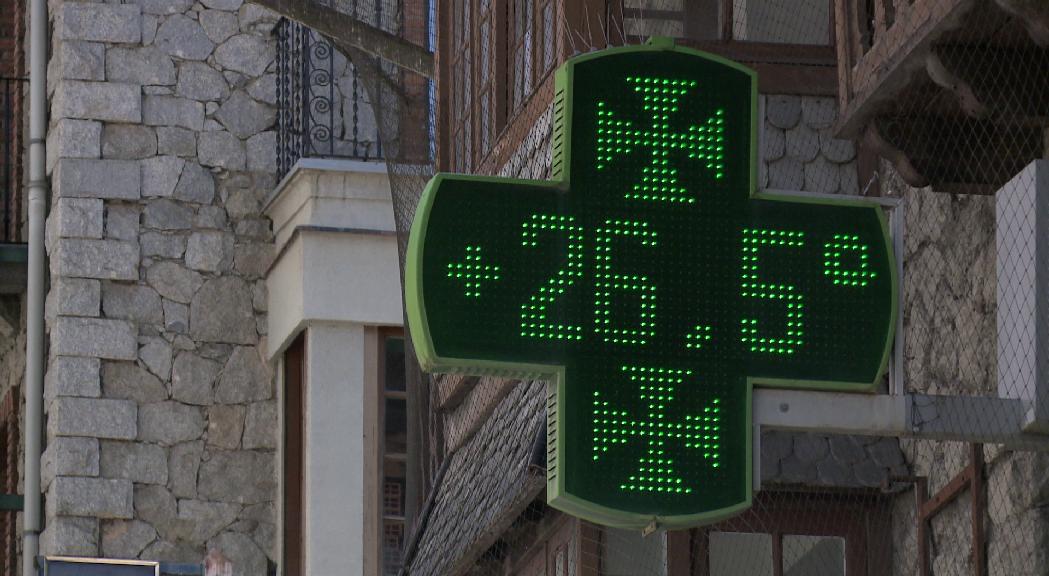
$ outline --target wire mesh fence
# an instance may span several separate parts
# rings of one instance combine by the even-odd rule
[[[1037,375],[1049,373],[1045,351],[1034,349],[1046,320],[1035,316],[1033,277],[1049,268],[1049,250],[1036,250],[1034,203],[1037,173],[1024,167],[1049,153],[1049,55],[1045,34],[1049,12],[1040,2],[941,0],[620,0],[576,2],[569,0],[450,0],[439,5],[380,0],[363,16],[436,50],[438,86],[363,54],[348,54],[370,96],[389,169],[403,264],[408,232],[421,191],[436,169],[537,179],[550,177],[552,123],[550,73],[563,57],[660,35],[739,59],[759,71],[762,123],[758,186],[763,189],[897,198],[903,211],[902,244],[900,393],[1031,400],[1039,393]],[[685,531],[644,533],[601,527],[566,517],[545,505],[541,475],[545,384],[424,374],[409,361],[415,452],[408,456],[421,471],[403,573],[429,574],[801,576],[971,574],[1036,575],[1049,567],[1049,441],[1033,436],[1007,443],[934,440],[927,432],[946,426],[985,439],[1016,423],[1016,415],[1001,403],[964,403],[951,413],[923,410],[908,438],[763,431],[760,458],[761,489],[748,512],[717,524]]]

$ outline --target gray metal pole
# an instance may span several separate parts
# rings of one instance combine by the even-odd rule
[[[42,527],[40,466],[42,442],[43,406],[45,264],[44,230],[47,206],[47,189],[45,159],[45,143],[47,123],[46,79],[48,47],[47,24],[47,0],[31,0],[30,7],[29,181],[28,186],[28,262],[26,372],[25,394],[26,398],[25,424],[23,542],[23,576],[35,576],[40,532]]]

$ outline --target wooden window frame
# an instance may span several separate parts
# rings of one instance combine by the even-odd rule
[[[680,18],[685,28],[686,37],[677,40],[678,44],[716,54],[743,63],[758,72],[759,92],[773,94],[789,94],[832,97],[837,95],[837,58],[835,14],[835,2],[828,0],[828,45],[810,45],[736,40],[733,29],[735,0],[710,0],[717,1],[720,27],[718,39],[701,40],[689,35],[698,29],[698,22],[702,21],[701,10],[710,8],[698,2],[686,0],[685,10],[679,11],[643,11],[649,17]],[[624,8],[621,0],[610,11],[620,22],[618,29],[622,29],[622,18],[632,15],[634,11]],[[626,43],[638,43],[644,39],[636,36],[627,36]]]
[[[480,0],[437,0],[437,95],[437,166],[439,170],[486,174],[498,173],[519,147],[521,142],[549,106],[553,96],[553,71],[578,49],[587,50],[580,42],[589,41],[593,48],[639,42],[639,38],[621,36],[624,14],[621,0],[528,0],[533,9],[532,24],[539,29],[544,7],[550,4],[554,28],[552,61],[547,69],[543,61],[544,33],[533,34],[533,56],[531,89],[515,106],[514,101],[513,12],[514,6],[527,0],[490,0],[491,20],[478,21]],[[834,97],[837,93],[837,57],[834,2],[829,1],[829,44],[824,46],[731,40],[733,0],[712,0],[718,3],[723,40],[679,39],[679,44],[710,52],[744,63],[758,72],[761,93]],[[469,30],[460,31],[471,39],[470,96],[463,92],[467,68],[462,62],[468,53],[463,42],[456,44],[455,9],[458,5],[473,11]],[[472,83],[483,77],[475,39],[480,39],[479,24],[486,22],[491,26],[487,83],[475,90]],[[481,118],[479,98],[492,97],[487,119]],[[699,20],[694,9],[685,13],[686,27]],[[483,148],[481,138],[487,138],[489,146]],[[486,136],[481,131],[486,128],[491,131]]]
[[[509,108],[512,113],[516,113],[525,107],[531,97],[552,73],[558,60],[558,45],[556,31],[559,12],[556,0],[505,0],[507,7],[507,41],[509,53],[505,72],[507,79]],[[525,74],[523,80],[518,76],[517,55],[519,51],[524,51],[522,58],[525,68]],[[543,12],[550,10],[550,30],[546,26],[547,22]],[[522,30],[518,30],[518,18],[525,14]],[[521,85],[521,93],[517,92],[519,81]],[[550,50],[548,58],[547,45]]]
[[[380,327],[371,329],[368,340],[372,340],[373,344],[366,344],[365,353],[369,356],[365,394],[366,459],[365,468],[367,477],[371,479],[372,486],[365,485],[365,494],[373,495],[367,502],[365,518],[367,525],[374,527],[376,535],[375,544],[367,546],[376,552],[374,574],[382,575],[384,568],[383,563],[384,559],[382,543],[386,523],[400,521],[405,539],[409,535],[405,515],[398,518],[387,517],[384,510],[385,468],[387,459],[399,459],[407,468],[407,453],[399,454],[392,458],[385,451],[385,407],[387,398],[397,398],[405,400],[407,409],[407,385],[404,392],[391,393],[385,389],[386,359],[386,340],[391,337],[404,339],[407,346],[403,327]],[[409,503],[405,494],[405,513]],[[405,481],[409,474],[406,469]],[[374,406],[374,410],[366,409]]]
[[[472,98],[473,66],[471,44],[474,36],[472,25],[474,0],[440,0],[437,11],[438,17],[438,86],[439,99],[438,119],[438,165],[442,170],[457,169],[469,171],[472,166],[472,142],[473,128]]]
[[[21,400],[20,387],[14,386],[9,388],[0,406],[0,463],[3,467],[0,476],[0,491],[7,495],[14,495],[18,493],[19,473],[19,455],[21,443],[19,420],[19,407]],[[19,538],[20,534],[17,518],[19,513],[15,510],[7,510],[0,513],[0,544],[3,548],[0,552],[0,576],[14,576],[20,573],[21,567],[18,561]]]
[[[439,170],[487,174],[496,173],[520,143],[520,139],[545,111],[552,100],[554,71],[571,53],[571,35],[586,29],[585,10],[599,5],[603,8],[606,0],[582,0],[565,5],[566,0],[529,0],[533,9],[532,24],[541,31],[532,37],[531,89],[525,93],[515,107],[513,103],[513,10],[518,0],[490,0],[490,14],[486,17],[480,13],[481,0],[437,0],[437,146],[437,166]],[[455,40],[461,32],[455,28],[456,10],[460,4],[475,10],[469,33],[471,38],[481,39],[479,25],[489,24],[489,59],[487,77],[481,70],[479,53],[473,58],[472,79],[487,78],[487,82],[474,90],[471,99],[475,105],[468,121],[474,137],[470,142],[469,153],[459,151],[467,145],[465,120],[456,116],[465,100],[457,70],[467,51]],[[487,120],[481,116],[479,103],[486,93],[491,97]],[[543,10],[550,9],[552,31],[543,29]],[[604,23],[594,24],[600,36],[593,44],[604,44]],[[483,131],[485,120],[490,131],[488,147],[482,146]],[[550,38],[550,61],[546,62],[546,37]]]
[[[283,384],[282,493],[282,568],[284,576],[305,576],[305,572],[304,457],[306,449],[306,398],[307,386],[306,331],[302,331],[283,354]]]
[[[713,532],[730,532],[772,535],[773,545],[773,567],[775,576],[782,576],[782,537],[788,535],[838,537],[845,541],[846,575],[851,576],[889,576],[892,567],[882,559],[890,552],[871,545],[870,535],[891,533],[891,498],[872,490],[803,489],[793,490],[773,490],[764,491],[755,496],[754,506],[745,513],[712,526],[685,531],[668,532],[667,550],[668,564],[667,576],[709,576],[709,534]]]
[[[590,576],[590,573],[584,571],[580,559],[580,552],[582,544],[582,533],[579,527],[586,522],[564,514],[559,514],[554,521],[540,528],[533,543],[516,560],[511,559],[505,573],[517,576],[533,576],[539,568],[544,576],[569,576],[568,568],[573,540],[576,540],[576,563],[578,576]],[[562,560],[563,571],[557,572],[557,563],[560,556]]]

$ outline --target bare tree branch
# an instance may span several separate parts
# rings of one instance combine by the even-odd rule
[[[400,67],[432,79],[434,75],[433,54],[420,46],[362,21],[352,15],[343,13],[313,0],[251,0],[256,4],[270,9],[289,19],[297,21],[332,39],[341,46],[350,46],[362,52],[388,61]]]

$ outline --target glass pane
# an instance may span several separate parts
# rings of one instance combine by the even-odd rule
[[[666,575],[665,544],[665,532],[658,532],[645,536],[634,530],[623,530],[606,528],[602,544],[602,576],[662,576]]]
[[[553,0],[544,5],[543,10],[542,32],[543,42],[543,71],[544,73],[552,67],[554,59],[554,47],[555,31],[553,21],[553,13],[554,7]]]
[[[386,522],[383,526],[382,543],[383,565],[383,576],[396,576],[400,572],[402,561],[402,551],[404,540],[404,527],[403,523],[395,522]]]
[[[384,367],[384,389],[390,391],[405,391],[405,362],[404,339],[401,337],[387,337],[384,344],[385,348]]]
[[[734,39],[747,41],[798,44],[827,45],[830,41],[830,11],[829,0],[734,0],[733,21]]]
[[[479,65],[480,69],[480,83],[482,86],[487,83],[489,74],[490,62],[490,29],[491,19],[483,22],[480,28],[480,61]]]
[[[396,517],[403,518],[405,514],[405,479],[396,477],[388,476],[384,478],[382,502],[383,515],[389,517]]]
[[[406,453],[406,422],[407,418],[406,409],[406,401],[402,399],[387,398],[385,401],[385,412],[384,416],[385,424],[385,452],[389,454],[393,453],[398,454],[402,454]]]
[[[454,34],[453,45],[457,47],[462,45],[463,38],[463,28],[460,23],[462,20],[463,7],[464,1],[460,0],[453,3],[453,8],[454,12],[453,21]]]
[[[676,38],[680,38],[684,36],[684,24],[682,20],[660,19],[647,17],[643,19],[639,18],[633,18],[626,21],[625,28],[628,35],[645,37],[656,36],[666,36]]]
[[[638,10],[643,11],[647,10],[668,11],[678,11],[683,10],[687,0],[624,0],[624,8],[630,10]]]
[[[533,67],[534,58],[533,37],[534,27],[533,20],[534,6],[532,0],[526,0],[524,9],[526,17],[524,40],[525,59],[524,80],[525,78],[524,95],[525,99],[532,92]]]
[[[845,539],[833,537],[786,535],[783,538],[783,550],[784,576],[845,576]]]
[[[709,536],[709,550],[710,576],[773,576],[772,551],[772,535],[764,534],[721,532],[712,532]]]
[[[489,91],[483,94],[481,98],[481,108],[480,112],[481,126],[481,149],[482,155],[489,151],[491,143],[491,133],[490,110],[489,102],[491,92]]]
[[[523,94],[523,80],[524,54],[523,47],[518,47],[515,56],[514,81],[514,85],[513,94],[514,92],[513,106],[515,109],[520,105]]]

